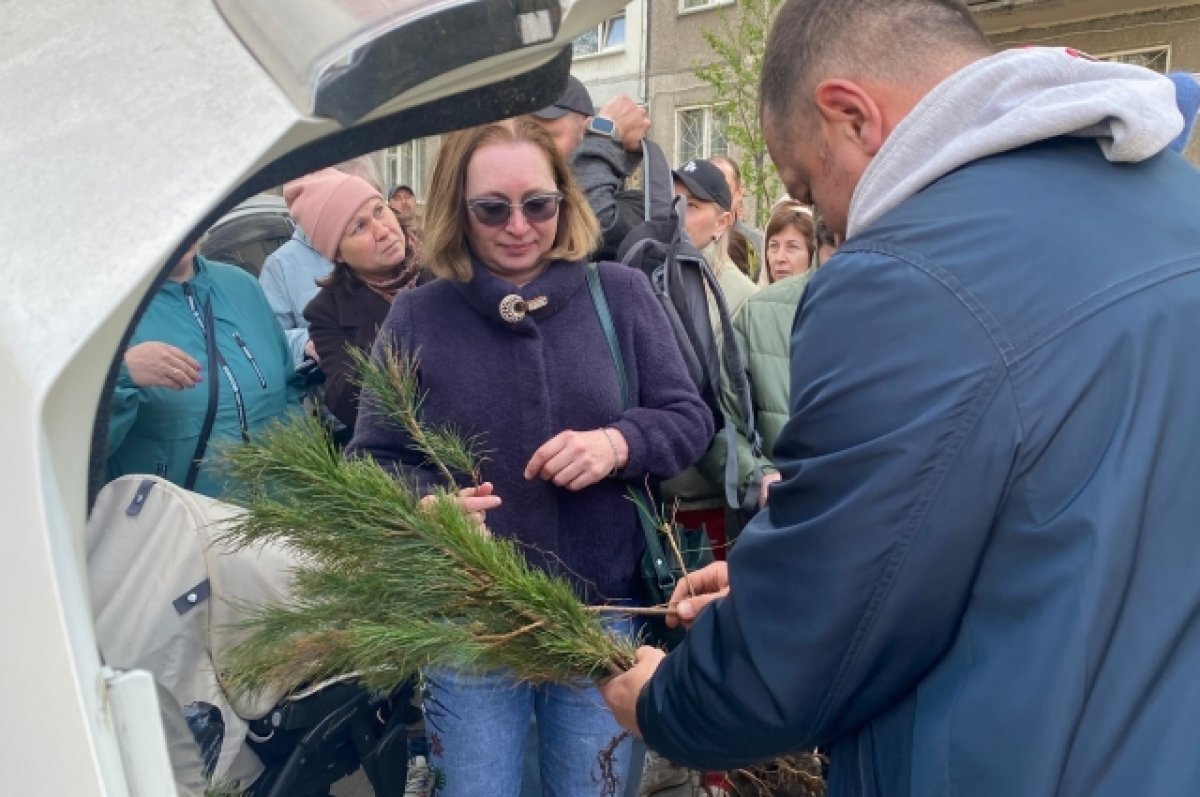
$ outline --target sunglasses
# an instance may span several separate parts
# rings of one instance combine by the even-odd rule
[[[487,198],[470,199],[465,204],[471,210],[478,222],[486,226],[496,227],[504,225],[509,221],[513,209],[519,208],[527,221],[533,223],[545,222],[551,219],[557,214],[563,195],[557,192],[549,192],[530,196],[518,203],[510,203],[501,199]]]

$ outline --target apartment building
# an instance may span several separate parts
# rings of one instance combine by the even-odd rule
[[[1181,70],[1200,72],[1200,3],[1191,0],[967,0],[987,35],[999,46],[1035,45],[1070,46],[1100,57],[1140,64],[1163,72]],[[675,162],[728,151],[723,115],[710,87],[694,76],[694,66],[712,57],[700,33],[705,29],[717,29],[721,13],[738,13],[734,0],[655,0],[648,16],[646,52],[648,94],[654,134]],[[1187,154],[1200,163],[1200,147],[1194,145]]]
[[[738,14],[736,0],[633,0],[625,9],[575,41],[573,73],[586,84],[598,108],[616,94],[625,94],[648,106],[653,124],[651,133],[674,163],[730,151],[725,132],[726,118],[710,87],[695,77],[694,67],[713,58],[701,32],[718,29],[721,14]],[[1200,72],[1200,2],[1196,0],[966,0],[979,22],[997,46],[1041,45],[1074,47],[1098,57],[1143,65],[1162,72],[1181,70]],[[419,140],[387,150],[384,160],[387,185],[410,184],[423,200],[438,141]],[[1192,160],[1200,163],[1200,144],[1194,144],[1187,153]]]

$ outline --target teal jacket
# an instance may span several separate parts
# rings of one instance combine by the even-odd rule
[[[789,343],[793,322],[808,279],[806,274],[787,278],[764,288],[749,298],[734,321],[734,329],[743,357],[753,405],[755,428],[761,438],[761,456],[755,456],[749,441],[740,429],[736,437],[739,494],[743,496],[752,475],[757,471],[774,471],[773,456],[775,442],[789,417],[788,403],[790,370]],[[719,433],[698,467],[711,481],[723,481],[727,445],[725,436]],[[728,374],[723,374],[723,404],[733,417],[737,417],[737,403]]]
[[[128,345],[132,346],[149,341],[161,341],[182,349],[201,364],[201,383],[188,390],[136,386],[122,363],[110,404],[107,474],[109,480],[130,473],[156,474],[180,485],[184,482],[202,427],[208,401],[210,379],[218,379],[218,407],[205,459],[193,490],[217,498],[224,492],[224,482],[209,466],[215,448],[228,441],[242,440],[241,425],[231,382],[236,382],[243,398],[248,436],[252,437],[299,402],[300,389],[285,338],[257,281],[241,268],[196,257],[196,274],[187,284],[166,280],[146,309]],[[201,310],[211,299],[219,351],[229,368],[228,374],[207,363],[205,337],[185,297],[185,286],[193,293]]]

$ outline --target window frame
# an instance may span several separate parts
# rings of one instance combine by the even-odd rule
[[[429,146],[430,138],[418,138],[385,149],[385,178],[388,182],[387,188],[389,192],[399,185],[407,185],[412,188],[417,202],[422,203],[426,200],[428,185],[430,160],[429,155]],[[406,158],[405,149],[410,151],[411,155]],[[407,162],[409,171],[404,168]]]
[[[626,52],[628,39],[628,19],[627,14],[624,10],[606,19],[588,33],[594,32],[597,37],[597,48],[594,52],[581,53],[575,50],[575,44],[579,39],[572,41],[572,55],[574,60],[583,60]],[[613,23],[620,18],[624,23],[624,33],[621,44],[610,46],[604,45],[608,40],[613,28]]]
[[[677,7],[677,14],[681,16],[698,13],[702,13],[726,6],[735,5],[736,0],[705,0],[703,5],[691,7],[686,7],[684,3],[688,0],[678,0]]]
[[[1171,43],[1166,43],[1101,53],[1094,56],[1097,60],[1114,63],[1130,63],[1125,61],[1117,60],[1124,57],[1131,56],[1162,53],[1165,57],[1163,70],[1159,73],[1165,75],[1170,72],[1173,50]],[[1150,67],[1144,67],[1157,71]]]
[[[721,110],[728,111],[723,104],[717,103],[710,104],[696,104],[676,107],[674,117],[675,121],[674,142],[676,159],[680,164],[694,157],[706,159],[710,158],[715,154],[728,155],[730,150],[728,133],[726,131],[723,136],[725,147],[723,151],[714,153],[712,148],[713,140],[714,121]],[[702,146],[700,153],[686,158],[682,157],[682,121],[684,113],[702,110],[703,114]],[[725,120],[726,130],[728,125],[728,119]]]

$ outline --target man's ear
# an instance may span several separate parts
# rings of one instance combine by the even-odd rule
[[[821,125],[830,135],[844,139],[863,152],[868,157],[874,157],[884,143],[884,115],[879,103],[869,90],[860,84],[842,79],[829,79],[818,84],[814,93],[814,99]]]

